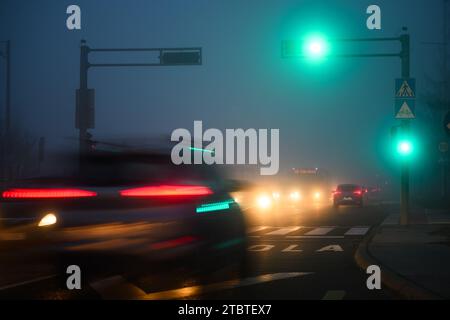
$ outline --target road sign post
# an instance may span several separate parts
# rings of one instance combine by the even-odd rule
[[[410,38],[409,34],[404,34],[400,36],[401,48],[400,58],[401,60],[401,75],[404,80],[398,91],[395,93],[401,96],[397,98],[403,98],[414,99],[415,97],[415,87],[415,82],[408,82],[407,80],[410,76]],[[409,159],[405,158],[402,162],[401,175],[401,197],[400,220],[400,225],[407,225],[410,221],[409,203],[410,183],[410,170]],[[409,118],[402,118],[402,131],[408,136],[410,132]]]

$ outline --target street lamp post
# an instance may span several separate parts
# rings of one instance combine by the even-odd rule
[[[400,53],[379,53],[351,54],[347,53],[339,54],[333,53],[328,55],[335,57],[346,58],[392,57],[399,57],[401,61],[401,74],[402,78],[410,78],[410,34],[404,33],[398,37],[370,38],[349,38],[333,39],[329,42],[377,42],[398,41],[401,45],[401,49]],[[306,48],[309,49],[309,53],[302,50],[297,41],[282,41],[282,58],[309,57],[317,57],[325,56],[324,49],[327,45],[322,38],[316,38],[307,40]],[[407,156],[402,160],[401,177],[401,197],[400,224],[409,224],[409,218],[409,160]],[[408,135],[410,128],[410,124],[408,119],[403,119],[401,123],[401,127],[404,134]],[[402,29],[405,33],[408,28],[404,27]]]

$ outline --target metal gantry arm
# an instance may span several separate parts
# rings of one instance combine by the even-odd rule
[[[95,63],[89,64],[89,67],[148,67],[161,66],[202,65],[202,47],[181,47],[179,48],[89,48],[87,52],[159,52],[159,63]],[[176,57],[178,57],[178,63],[173,59],[177,60]]]

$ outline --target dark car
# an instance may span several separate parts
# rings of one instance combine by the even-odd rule
[[[337,186],[336,190],[333,193],[333,204],[336,209],[340,205],[357,205],[361,207],[363,206],[365,190],[361,186],[354,184],[342,184]]]
[[[97,152],[83,158],[81,169],[65,176],[38,178],[19,181],[0,191],[0,250],[13,251],[25,255],[29,252],[51,253],[61,257],[87,256],[107,269],[113,266],[106,262],[109,257],[116,261],[127,261],[130,257],[144,261],[147,269],[168,269],[172,264],[180,266],[212,266],[220,268],[229,263],[239,263],[245,259],[245,222],[239,206],[232,199],[221,176],[213,166],[192,165],[178,166],[171,163],[170,155],[144,152]]]

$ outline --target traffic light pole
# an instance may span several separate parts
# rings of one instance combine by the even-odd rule
[[[410,221],[410,207],[409,203],[410,193],[410,168],[409,159],[405,158],[402,162],[401,173],[401,193],[400,224],[403,225],[407,225]],[[400,55],[401,61],[401,70],[402,78],[410,78],[410,38],[408,34],[400,35],[400,40],[402,48]],[[410,130],[410,125],[409,120],[404,119],[401,124],[402,130],[404,134],[408,135]]]
[[[88,152],[88,131],[87,122],[83,119],[87,117],[85,109],[87,105],[88,87],[88,73],[89,65],[88,56],[90,48],[86,44],[86,42],[82,39],[80,50],[80,80],[79,95],[80,99],[79,101],[80,105],[78,118],[79,140],[79,147],[80,163],[80,167],[82,167],[83,156]]]

